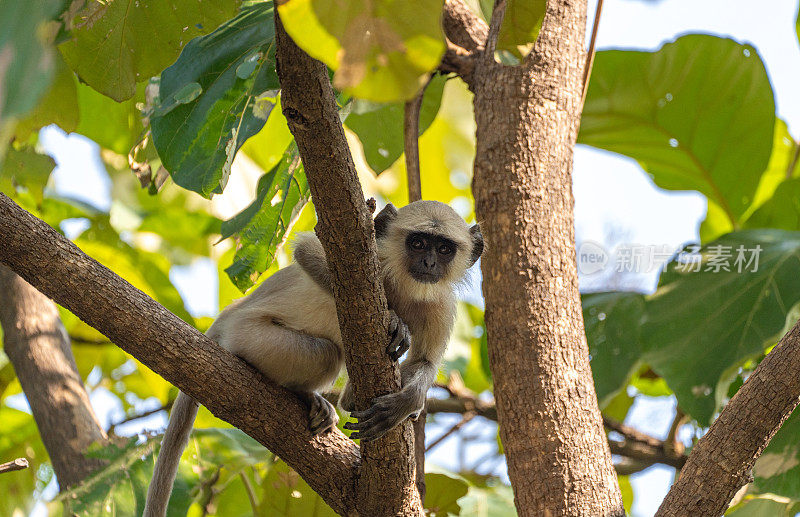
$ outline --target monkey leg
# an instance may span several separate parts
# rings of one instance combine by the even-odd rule
[[[250,332],[237,332],[238,341],[230,343],[231,351],[251,364],[272,380],[296,393],[309,406],[310,428],[316,434],[337,425],[338,419],[334,406],[315,391],[331,385],[341,369],[343,359],[341,349],[331,340],[302,333],[271,321],[265,324],[262,319],[257,328],[253,327]]]
[[[330,402],[317,392],[296,392],[297,396],[309,406],[309,423],[312,434],[316,435],[324,432],[336,426],[339,421],[338,415],[334,406]]]

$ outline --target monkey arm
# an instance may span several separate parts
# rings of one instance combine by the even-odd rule
[[[410,416],[416,418],[424,407],[428,388],[434,383],[438,369],[438,359],[434,362],[426,355],[416,357],[412,356],[401,365],[402,387],[400,391],[375,398],[371,407],[364,411],[355,411],[350,414],[359,422],[349,422],[343,427],[357,432],[352,433],[350,437],[354,439],[359,438],[365,441],[373,440],[378,438]]]

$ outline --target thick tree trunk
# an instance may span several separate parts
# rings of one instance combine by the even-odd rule
[[[571,167],[580,109],[581,69],[584,59],[585,1],[549,0],[545,20],[534,51],[520,67],[499,66],[489,53],[477,61],[474,76],[474,103],[477,126],[477,145],[473,186],[477,216],[488,244],[482,260],[489,352],[502,439],[520,516],[566,515],[579,516],[608,516],[625,515],[595,393],[584,332],[575,260]]]
[[[81,481],[104,463],[100,459],[86,457],[84,453],[92,443],[108,439],[93,411],[73,357],[69,340],[54,303],[9,269],[0,264],[0,323],[3,329],[5,351],[16,373],[31,409],[60,486],[64,489]]]
[[[399,370],[386,354],[388,319],[387,305],[380,277],[372,218],[367,208],[341,122],[326,67],[298,48],[287,34],[276,15],[277,69],[281,83],[283,111],[299,149],[319,219],[316,230],[326,252],[333,279],[333,289],[345,350],[346,367],[352,384],[356,407],[366,409],[374,397],[396,391],[400,388]],[[414,442],[411,423],[407,420],[377,441],[361,444],[362,463],[356,489],[360,515],[422,515],[422,504],[415,483]]]

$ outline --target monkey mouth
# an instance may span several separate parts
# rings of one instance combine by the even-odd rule
[[[421,283],[430,284],[435,284],[441,279],[440,275],[432,273],[412,271],[411,275],[413,279]]]

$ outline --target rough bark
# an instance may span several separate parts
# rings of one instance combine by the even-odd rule
[[[800,398],[800,323],[796,323],[759,365],[727,405],[705,435],[694,446],[677,482],[673,485],[656,514],[657,517],[666,517],[690,515],[700,517],[722,515],[738,490],[752,478],[750,472],[755,462],[771,439],[798,404]]]
[[[294,395],[265,378],[243,361],[220,347],[159,304],[87,255],[45,223],[20,208],[4,194],[0,194],[0,261],[40,291],[104,334],[112,341],[209,409],[212,413],[238,427],[264,445],[297,471],[338,514],[349,515],[356,513],[355,487],[360,461],[358,448],[337,429],[315,438],[310,435],[306,408]]]
[[[518,511],[521,516],[566,515],[576,516],[625,515],[595,393],[584,332],[575,260],[571,168],[580,107],[586,3],[580,0],[549,0],[543,25],[534,50],[520,67],[506,67],[494,62],[492,39],[499,26],[492,20],[486,54],[476,64],[473,86],[477,136],[473,186],[477,216],[487,242],[482,261],[488,344],[501,434]]]
[[[6,267],[0,264],[0,323],[3,329],[4,349],[16,373],[29,404],[61,489],[74,485],[104,464],[101,460],[85,456],[85,452],[92,443],[108,439],[92,408],[73,356],[69,340],[54,303]]]
[[[281,85],[283,111],[299,149],[318,216],[316,232],[325,249],[333,279],[333,289],[342,336],[345,346],[345,361],[357,408],[366,409],[373,398],[400,389],[399,370],[384,351],[388,341],[388,312],[383,286],[380,280],[373,224],[345,137],[326,67],[297,47],[287,34],[276,15],[277,69]],[[422,504],[415,484],[414,443],[411,424],[408,420],[374,442],[362,443],[362,466],[357,485],[359,508],[362,515],[422,515]]]

